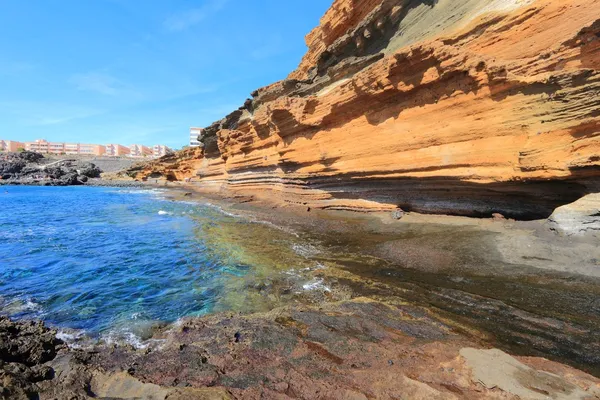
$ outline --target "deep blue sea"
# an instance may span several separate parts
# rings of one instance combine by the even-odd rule
[[[162,199],[160,190],[81,187],[38,187],[12,186],[0,188],[0,308],[3,314],[18,318],[40,318],[55,326],[69,328],[100,336],[109,332],[131,333],[137,324],[141,326],[159,321],[171,322],[183,317],[210,313],[224,295],[228,280],[245,275],[250,267],[240,262],[234,249],[215,249],[208,242],[211,229],[233,219],[214,207]]]

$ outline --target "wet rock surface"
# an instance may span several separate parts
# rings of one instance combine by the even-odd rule
[[[289,306],[261,314],[245,315],[219,314],[207,317],[187,319],[156,333],[149,347],[137,350],[128,346],[100,345],[86,349],[69,349],[53,338],[54,332],[37,323],[13,323],[5,319],[1,320],[4,398],[77,399],[100,398],[129,399],[430,399],[509,399],[529,393],[543,394],[551,398],[594,398],[600,394],[600,380],[564,365],[537,358],[515,358],[498,350],[482,350],[480,345],[459,335],[447,324],[431,316],[421,308],[400,303],[385,303],[364,298],[328,304],[321,307]],[[6,361],[7,357],[18,359],[19,363]]]
[[[68,156],[57,161],[51,160],[47,160],[42,154],[27,151],[18,153],[0,153],[0,185],[27,185],[60,186],[82,185],[87,182],[89,178],[99,178],[102,171],[95,164],[75,159],[69,159]]]

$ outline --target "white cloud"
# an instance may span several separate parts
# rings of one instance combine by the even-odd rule
[[[211,15],[216,13],[222,9],[229,0],[207,0],[201,7],[189,10],[169,16],[164,22],[164,26],[167,30],[176,32],[185,30],[199,23]]]

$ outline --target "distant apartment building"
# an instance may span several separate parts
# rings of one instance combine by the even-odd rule
[[[174,151],[170,148],[164,145],[155,145],[153,148],[153,156],[157,158],[162,157],[173,152]]]
[[[200,146],[201,143],[199,142],[198,137],[202,134],[204,129],[195,127],[191,127],[190,130],[190,142],[189,142],[191,147],[196,147]]]
[[[80,145],[77,143],[65,143],[65,148],[64,152],[68,155],[75,155],[79,154]]]
[[[120,145],[121,144],[108,144],[105,146],[106,150],[106,155],[108,156],[112,156],[116,157],[121,156],[125,156],[130,155],[130,150],[128,147]]]
[[[65,152],[65,143],[55,142],[48,142],[48,153],[55,154],[64,154]]]
[[[130,151],[130,156],[133,157],[137,158],[148,157],[152,157],[153,155],[153,151],[154,150],[149,147],[142,145],[138,145],[134,144],[129,147]]]
[[[104,155],[106,151],[105,146],[101,145],[91,144],[79,144],[79,154],[82,155],[92,155],[99,156]]]
[[[25,144],[21,142],[14,141],[8,140],[4,140],[0,139],[0,151],[11,152],[16,152],[20,150],[21,149],[25,149]]]
[[[49,142],[44,139],[39,139],[32,142],[25,142],[25,150],[41,153],[59,154],[80,155],[93,155],[97,156],[104,155],[105,151],[105,147],[101,145],[72,143],[56,142]]]
[[[25,142],[25,148],[26,150],[40,153],[48,153],[49,151],[49,142],[46,140],[42,139],[38,139],[32,142]]]

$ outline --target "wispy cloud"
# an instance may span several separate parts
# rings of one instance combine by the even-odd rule
[[[102,73],[92,72],[87,73],[76,74],[71,77],[69,81],[79,90],[95,92],[103,95],[114,96],[121,94],[129,89],[126,84],[122,82],[118,79],[110,75]]]
[[[46,126],[62,124],[76,120],[87,118],[105,113],[105,110],[69,104],[64,104],[48,102],[16,102],[0,102],[0,106],[3,110],[3,112],[11,115],[24,126]]]
[[[164,22],[164,26],[167,30],[176,32],[185,30],[201,22],[208,17],[220,11],[226,4],[229,0],[208,0],[200,7],[169,16]]]

